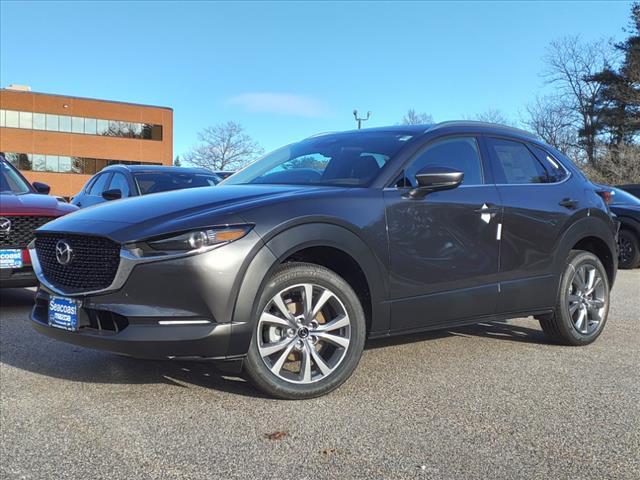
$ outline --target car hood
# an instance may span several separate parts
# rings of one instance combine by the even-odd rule
[[[80,210],[72,215],[49,223],[38,231],[48,231],[95,234],[107,236],[119,242],[131,241],[171,232],[221,224],[245,223],[241,216],[242,210],[254,205],[280,201],[325,190],[337,190],[332,187],[311,187],[271,185],[230,185],[179,190],[136,197],[104,203]]]
[[[61,202],[52,196],[40,194],[30,193],[17,195],[10,193],[2,193],[0,196],[0,215],[22,215],[45,216],[60,216],[77,210],[76,206]]]

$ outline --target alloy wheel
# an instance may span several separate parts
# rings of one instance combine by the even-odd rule
[[[607,301],[604,280],[596,267],[589,264],[585,264],[578,266],[575,270],[571,281],[567,298],[567,304],[569,313],[574,327],[580,334],[587,335],[591,335],[599,329],[603,321]]]
[[[261,314],[258,324],[257,333],[258,350],[263,361],[272,373],[281,379],[291,383],[306,384],[316,382],[331,375],[342,361],[349,347],[351,338],[351,321],[344,305],[335,293],[328,289],[316,284],[305,283],[288,287],[280,291],[269,301]]]

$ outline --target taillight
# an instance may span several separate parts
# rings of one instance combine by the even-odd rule
[[[611,204],[613,200],[613,192],[610,190],[602,189],[604,190],[600,190],[596,191],[597,194],[601,196],[607,205]]]
[[[22,260],[24,265],[31,265],[31,259],[30,254],[28,249],[23,249],[22,252]]]

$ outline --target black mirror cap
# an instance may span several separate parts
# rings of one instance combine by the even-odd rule
[[[102,193],[102,197],[106,200],[108,201],[120,199],[122,197],[122,193],[120,189],[111,189],[103,192]]]
[[[50,193],[50,186],[44,183],[40,182],[33,182],[32,185],[38,194],[42,194],[47,195]]]
[[[419,171],[415,176],[418,187],[410,191],[409,195],[413,198],[421,198],[431,192],[456,188],[463,182],[464,177],[464,173],[460,171],[451,168],[438,166],[428,166]]]

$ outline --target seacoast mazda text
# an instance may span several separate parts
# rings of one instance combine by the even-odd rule
[[[600,335],[607,321],[610,289],[617,273],[616,225],[600,192],[564,155],[519,130],[475,122],[449,122],[435,125],[390,127],[315,136],[275,151],[224,181],[221,185],[145,196],[101,205],[53,221],[38,230],[29,250],[41,284],[31,318],[37,330],[60,340],[142,358],[178,358],[219,360],[229,369],[242,370],[257,387],[279,398],[306,398],[325,394],[342,384],[354,372],[362,353],[365,339],[487,321],[534,315],[551,341],[569,345],[588,345]]]

